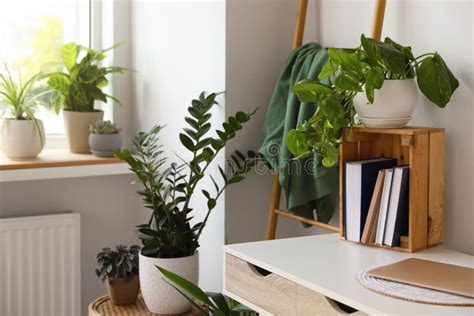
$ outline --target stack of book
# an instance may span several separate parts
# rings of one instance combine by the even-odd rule
[[[343,210],[345,238],[350,241],[391,246],[400,246],[400,237],[408,235],[408,216],[409,170],[408,166],[397,167],[396,159],[379,158],[375,159],[349,162],[345,163],[344,191]]]

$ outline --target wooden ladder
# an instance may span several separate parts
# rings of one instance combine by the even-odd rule
[[[279,176],[277,172],[273,178],[271,198],[270,202],[266,232],[266,239],[273,239],[275,238],[278,219],[279,216],[281,216],[296,220],[309,225],[320,227],[333,232],[340,232],[339,227],[328,224],[296,215],[288,211],[280,210],[279,208],[281,193],[281,187],[279,181]],[[293,39],[293,49],[301,46],[303,39],[308,4],[308,0],[298,0],[298,4],[296,21]],[[371,37],[375,39],[380,39],[382,31],[386,4],[386,0],[376,0],[372,26]]]

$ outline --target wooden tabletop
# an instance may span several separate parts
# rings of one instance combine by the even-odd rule
[[[138,298],[136,303],[131,305],[126,305],[118,306],[113,304],[110,299],[109,295],[105,295],[96,299],[89,305],[88,312],[88,316],[118,316],[116,315],[125,316],[159,316],[159,314],[151,313],[146,307],[141,294]],[[193,311],[192,311],[178,315],[182,316],[193,316],[200,315]]]
[[[357,276],[360,271],[368,267],[385,265],[409,258],[418,258],[464,266],[474,268],[474,256],[469,255],[447,249],[441,246],[435,247],[414,253],[408,253],[367,246],[360,244],[340,240],[338,234],[327,234],[314,236],[293,238],[228,245],[224,246],[224,252],[267,270],[295,283],[368,314],[375,315],[474,315],[474,307],[463,307],[422,304],[403,300],[387,296],[368,290],[357,280]],[[252,308],[246,299],[224,290],[224,294]]]

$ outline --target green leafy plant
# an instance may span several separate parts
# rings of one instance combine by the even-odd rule
[[[313,153],[320,157],[324,166],[329,167],[336,165],[338,161],[342,133],[344,127],[356,125],[356,113],[353,102],[356,93],[365,93],[370,103],[374,103],[374,91],[381,88],[385,80],[399,80],[416,78],[420,90],[430,101],[440,107],[445,107],[454,92],[458,88],[459,83],[442,58],[437,52],[423,54],[415,58],[410,47],[403,46],[387,37],[383,42],[365,37],[362,33],[360,46],[354,49],[348,49],[328,48],[329,58],[320,73],[317,80],[306,80],[298,83],[293,87],[293,91],[302,103],[315,103],[318,107],[313,117],[302,123],[288,133],[286,141],[289,150],[297,157],[303,157]],[[330,84],[324,84],[328,79]]]
[[[179,136],[182,145],[187,149],[191,158],[187,161],[183,159],[181,165],[175,162],[166,167],[167,160],[163,155],[162,147],[158,143],[158,134],[163,127],[156,125],[147,133],[141,132],[132,140],[133,153],[127,149],[115,151],[116,157],[127,162],[133,172],[137,175],[138,181],[144,188],[137,192],[142,198],[146,207],[152,210],[148,223],[138,226],[141,240],[143,244],[142,254],[150,257],[171,258],[193,255],[199,246],[199,238],[207,222],[211,212],[216,206],[216,201],[222,194],[227,186],[242,181],[245,175],[255,164],[252,154],[246,156],[239,152],[231,156],[233,163],[227,175],[223,168],[218,166],[223,183],[219,184],[210,174],[209,178],[215,186],[215,193],[212,194],[206,190],[201,191],[207,200],[207,212],[205,218],[191,227],[192,211],[190,204],[192,198],[195,194],[199,183],[205,178],[209,167],[224,147],[228,141],[235,137],[237,131],[241,129],[243,124],[251,119],[252,113],[238,112],[223,123],[223,128],[215,131],[219,137],[210,137],[209,132],[211,128],[211,109],[216,103],[216,94],[212,93],[206,96],[203,92],[198,99],[192,101],[192,105],[188,109],[189,116],[184,118],[188,125]]]
[[[100,134],[116,134],[120,132],[121,130],[122,129],[118,128],[116,124],[111,122],[112,121],[96,121],[90,125],[90,131],[91,133]]]
[[[47,96],[51,94],[51,91],[40,84],[40,81],[44,78],[42,73],[37,73],[25,81],[22,80],[20,72],[18,72],[18,78],[14,77],[7,66],[5,66],[5,72],[0,75],[0,107],[1,117],[17,120],[28,120],[32,122],[42,145],[43,143],[43,138],[41,134],[41,129],[35,114],[41,106],[47,109],[50,109],[50,103],[47,102]]]
[[[119,100],[112,96],[104,93],[102,89],[108,85],[107,75],[114,73],[123,73],[126,69],[122,67],[100,67],[99,65],[106,57],[107,52],[123,44],[119,43],[109,48],[97,51],[72,42],[64,45],[61,50],[62,61],[64,65],[64,71],[60,72],[55,72],[48,74],[48,84],[52,89],[56,91],[55,108],[57,114],[63,108],[68,111],[93,112],[95,99],[106,103],[109,98],[121,105]]]
[[[206,316],[210,315],[215,316],[252,316],[259,315],[255,311],[219,293],[205,292],[200,288],[191,282],[176,274],[163,268],[156,266],[159,270],[176,290],[184,296],[192,305],[194,310],[201,315]]]
[[[18,78],[16,79],[9,70],[7,66],[5,66],[5,73],[0,74],[0,108],[2,111],[3,116],[17,120],[35,120],[35,114],[40,106],[49,107],[41,98],[43,96],[51,91],[41,89],[38,84],[43,77],[42,73],[37,73],[25,81],[22,80],[20,72],[18,74]]]
[[[108,277],[108,281],[111,286],[114,286],[114,279],[124,279],[127,283],[133,276],[138,275],[139,269],[138,262],[140,247],[136,245],[129,247],[122,245],[117,245],[115,251],[108,247],[102,249],[102,251],[98,253],[96,259],[97,259],[98,269],[96,269],[96,275],[104,282]]]

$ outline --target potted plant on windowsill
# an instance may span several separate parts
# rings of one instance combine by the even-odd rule
[[[121,105],[119,100],[110,95],[104,93],[102,89],[108,85],[107,75],[114,73],[122,73],[127,69],[120,67],[99,67],[100,62],[104,60],[107,52],[122,44],[120,43],[106,49],[98,51],[73,43],[69,43],[64,45],[61,51],[65,71],[52,73],[48,75],[48,85],[58,94],[55,102],[57,114],[62,108],[64,118],[66,134],[69,142],[70,151],[74,153],[90,153],[88,140],[89,132],[89,127],[91,123],[102,120],[104,111],[95,109],[94,105],[96,100],[104,102],[110,99]]]
[[[444,108],[450,100],[459,83],[442,58],[438,53],[429,53],[414,57],[410,47],[403,46],[386,37],[383,42],[367,38],[362,33],[360,46],[355,49],[344,49],[328,48],[329,58],[318,76],[319,80],[307,80],[297,83],[292,89],[301,102],[316,104],[318,107],[313,117],[302,123],[288,133],[286,141],[288,148],[295,156],[300,157],[313,153],[321,157],[323,166],[330,167],[337,164],[339,152],[338,148],[344,127],[354,125],[360,119],[367,127],[380,127],[393,128],[406,126],[416,106],[418,88],[428,99],[439,107]]]
[[[140,247],[135,245],[128,248],[127,246],[117,245],[115,250],[108,248],[103,248],[101,252],[98,253],[96,259],[97,259],[98,269],[96,269],[96,274],[104,283],[105,281],[112,302],[116,305],[126,305],[135,303],[136,301],[139,290],[139,283],[138,272],[139,274],[138,257]]]
[[[150,221],[138,227],[143,247],[139,257],[141,290],[147,307],[152,312],[160,314],[178,314],[191,309],[190,304],[168,284],[162,280],[162,276],[155,266],[160,266],[184,277],[194,283],[198,283],[198,257],[199,239],[207,222],[211,212],[216,206],[217,200],[223,193],[227,186],[243,180],[245,175],[254,165],[256,161],[238,152],[233,158],[234,164],[227,175],[220,166],[219,169],[222,179],[220,185],[208,172],[208,168],[225,146],[251,117],[253,113],[238,112],[223,123],[223,129],[216,131],[218,137],[209,137],[211,115],[210,111],[215,103],[216,93],[207,96],[203,93],[188,109],[190,116],[184,118],[188,125],[179,136],[180,142],[189,152],[191,160],[183,160],[182,164],[172,163],[168,166],[157,137],[162,127],[156,125],[147,133],[140,132],[132,141],[133,151],[126,149],[115,152],[116,157],[127,162],[142,186],[138,192],[142,197],[145,205],[151,212]],[[201,191],[207,201],[207,205],[197,205],[193,207],[204,207],[208,210],[203,220],[192,225],[193,211],[191,200],[196,194],[198,184],[207,177],[214,184],[216,192],[213,194],[206,190]]]
[[[42,89],[36,85],[42,78],[41,72],[35,75],[23,82],[21,78],[15,79],[7,67],[4,74],[0,74],[0,109],[3,118],[2,123],[2,150],[9,158],[32,158],[37,156],[43,150],[45,143],[45,138],[44,129],[42,121],[36,118],[35,114],[39,106],[48,106],[41,101],[41,96],[47,94],[49,91]]]
[[[115,124],[110,121],[98,121],[91,124],[90,128],[89,141],[89,145],[92,152],[95,156],[102,157],[114,157],[114,151],[122,148],[122,140],[120,134],[121,129]]]

